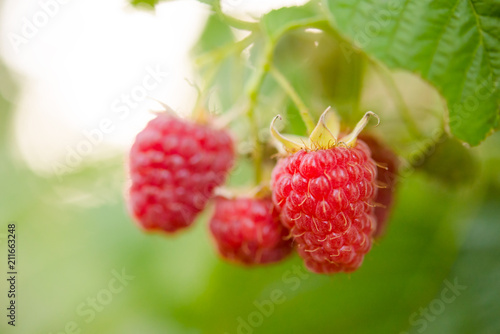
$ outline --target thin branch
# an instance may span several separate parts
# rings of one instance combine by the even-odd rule
[[[259,29],[259,25],[257,22],[253,22],[245,21],[238,19],[228,15],[223,12],[221,7],[220,0],[218,0],[214,2],[213,6],[214,12],[218,15],[220,19],[235,29],[251,31],[255,31]]]
[[[266,76],[269,71],[272,62],[273,52],[273,44],[269,41],[267,41],[265,49],[260,65],[258,66],[247,91],[248,100],[248,104],[246,113],[250,120],[252,134],[254,145],[254,159],[255,181],[257,185],[261,183],[262,179],[263,146],[259,137],[259,125],[255,110],[258,104],[259,93],[262,87],[262,85]]]
[[[240,53],[248,47],[254,42],[256,38],[255,34],[251,33],[243,39],[236,42],[218,48],[201,55],[195,61],[196,65],[200,66],[204,66],[212,62],[220,62],[233,53]]]
[[[308,134],[311,134],[315,126],[314,121],[309,112],[309,110],[289,81],[285,77],[276,67],[271,65],[270,72],[278,83],[291,99],[297,107],[304,123],[306,127]]]

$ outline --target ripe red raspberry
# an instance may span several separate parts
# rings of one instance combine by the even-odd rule
[[[281,220],[291,231],[297,244],[299,253],[310,270],[319,273],[348,272],[356,269],[360,266],[364,256],[371,248],[372,236],[375,227],[374,223],[372,202],[376,193],[375,180],[377,173],[376,165],[370,157],[370,152],[366,144],[359,140],[354,148],[337,147],[313,151],[302,150],[281,160],[273,171],[273,199],[276,206],[281,209]]]
[[[355,139],[367,123],[368,119],[374,113],[368,112],[358,124],[352,133],[337,140],[339,126],[335,126],[337,134],[331,131],[325,121],[325,112],[310,137],[302,140],[302,144],[289,140],[278,133],[272,124],[271,129],[273,136],[282,142],[288,150],[288,155],[279,161],[272,173],[273,202],[280,211],[280,217],[283,224],[290,229],[296,243],[299,255],[303,258],[308,269],[317,273],[352,272],[360,266],[366,253],[370,250],[375,224],[373,201],[377,191],[375,182],[377,175],[377,167],[371,156],[370,148],[360,140]]]
[[[210,229],[222,257],[233,262],[249,265],[277,262],[289,255],[293,248],[291,240],[285,239],[289,232],[281,224],[278,215],[270,198],[259,199],[249,198],[228,199],[221,197],[217,197],[215,203],[215,212],[210,222]]]
[[[228,172],[233,163],[234,157],[233,143],[229,134],[224,130],[213,129],[209,126],[180,119],[164,112],[148,123],[145,129],[138,134],[130,152],[130,172],[132,183],[129,194],[129,204],[134,216],[145,230],[161,230],[171,233],[188,226],[193,222],[196,216],[205,206],[207,202],[213,195],[214,188],[224,183]]]
[[[381,237],[384,233],[386,228],[386,224],[391,212],[393,204],[395,188],[397,183],[397,178],[399,163],[397,155],[384,143],[374,136],[366,134],[362,134],[358,137],[365,142],[369,147],[372,153],[372,159],[377,163],[378,167],[377,182],[382,188],[378,189],[377,195],[374,201],[377,205],[374,212],[376,219],[376,228],[374,234],[375,238]]]

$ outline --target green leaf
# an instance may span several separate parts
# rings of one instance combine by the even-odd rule
[[[232,105],[239,95],[238,91],[242,85],[241,81],[243,80],[241,58],[235,50],[235,37],[230,27],[222,21],[216,14],[212,14],[209,18],[198,42],[193,50],[193,55],[198,66],[198,70],[202,77],[208,80],[204,83],[209,85],[217,97],[222,109],[226,110]]]
[[[147,8],[154,9],[156,5],[160,2],[172,1],[174,0],[130,0],[130,3],[134,6],[139,7],[143,7]],[[209,5],[213,5],[215,2],[215,0],[198,0],[199,2],[204,3]]]
[[[309,3],[299,7],[286,7],[271,11],[262,17],[261,22],[264,31],[268,34],[270,38],[276,40],[287,31],[295,28],[314,24],[315,23],[324,19],[324,15],[319,10],[317,5],[313,3]]]
[[[154,9],[156,5],[161,1],[159,0],[132,0],[130,1],[133,6],[147,8]]]
[[[228,45],[234,43],[235,39],[230,27],[220,20],[219,16],[212,14],[208,19],[204,29],[193,51],[195,55],[199,55]]]
[[[473,145],[479,144],[497,124],[499,111],[500,55],[500,2],[473,0],[407,1],[363,0],[358,1],[344,0],[325,0],[332,25],[351,39],[363,50],[379,59],[391,68],[405,69],[417,73],[434,85],[447,100],[449,111],[449,124],[452,132],[456,137]]]

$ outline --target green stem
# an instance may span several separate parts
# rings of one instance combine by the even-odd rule
[[[198,92],[198,96],[193,113],[193,119],[203,123],[203,122],[207,120],[207,113],[203,106],[207,99],[208,87],[211,87],[223,60],[233,53],[240,53],[255,41],[255,34],[252,34],[237,42],[220,48],[205,54],[198,58],[196,62],[198,66],[202,67],[207,66],[207,73],[204,88],[200,90],[199,87],[195,86]],[[208,68],[207,64],[213,65]]]
[[[198,57],[195,62],[199,66],[204,66],[210,63],[220,62],[226,58],[233,53],[240,53],[254,42],[256,38],[255,34],[251,32],[251,34],[241,40],[216,49],[212,51],[206,53]]]
[[[311,134],[315,126],[314,121],[312,117],[309,112],[309,110],[298,94],[290,83],[280,71],[276,67],[271,65],[270,69],[270,73],[272,74],[274,78],[282,88],[288,95],[297,107],[299,111],[301,117],[306,127],[308,134]]]
[[[213,67],[208,69],[205,75],[205,81],[201,89],[195,84],[188,81],[188,83],[196,89],[198,94],[192,114],[192,119],[202,124],[208,121],[210,117],[209,112],[205,107],[208,100],[208,94],[209,90],[208,88],[212,86],[217,74],[218,69],[217,65]]]
[[[265,51],[261,62],[257,68],[247,91],[248,100],[248,104],[246,113],[250,120],[252,137],[253,137],[254,147],[254,162],[255,182],[257,185],[261,183],[262,179],[263,146],[263,144],[260,140],[259,135],[259,124],[255,110],[258,104],[259,93],[265,78],[270,69],[273,55],[273,45],[269,39],[266,43]]]
[[[198,94],[193,111],[191,116],[193,120],[197,122],[202,124],[206,122],[207,120],[207,112],[204,107],[204,104],[206,97],[205,93],[202,93],[202,92],[198,86],[193,83],[188,82],[190,85],[196,89]],[[202,91],[205,92],[205,90]]]
[[[213,6],[214,12],[218,15],[220,19],[232,27],[241,30],[255,31],[258,30],[259,26],[260,25],[256,22],[250,22],[237,19],[231,16],[227,15],[223,12],[221,7],[220,0],[218,0],[214,2]]]
[[[360,107],[363,95],[365,75],[366,71],[366,58],[362,57],[359,57],[359,61],[358,66],[355,66],[356,72],[352,76],[354,91],[353,95],[352,108],[352,112],[349,114],[356,117],[356,123],[361,118],[364,113],[365,112],[361,112]]]
[[[387,68],[380,64],[376,61],[370,58],[368,58],[370,62],[381,78],[389,92],[393,97],[395,99],[396,105],[405,124],[409,133],[414,137],[418,139],[423,138],[424,136],[418,127],[413,118],[409,109],[396,84],[392,75]]]

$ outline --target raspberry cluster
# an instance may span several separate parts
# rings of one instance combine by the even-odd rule
[[[280,134],[274,127],[275,118],[271,126],[271,133],[285,148],[271,175],[271,188],[254,196],[228,197],[217,196],[209,228],[216,246],[222,258],[231,262],[250,266],[279,262],[288,256],[295,247],[309,270],[316,273],[328,274],[340,272],[351,272],[359,268],[372,245],[373,238],[382,234],[392,204],[397,166],[396,156],[383,143],[368,135],[357,138],[373,113],[368,111],[350,134],[339,136],[339,124],[334,124],[332,133],[326,122],[326,110],[309,137],[295,142]],[[167,233],[173,233],[190,225],[213,197],[215,189],[223,184],[234,161],[234,144],[228,132],[211,126],[205,121],[197,122],[180,119],[164,112],[153,119],[137,137],[130,151],[130,172],[129,207],[140,226],[146,230],[160,230]]]

